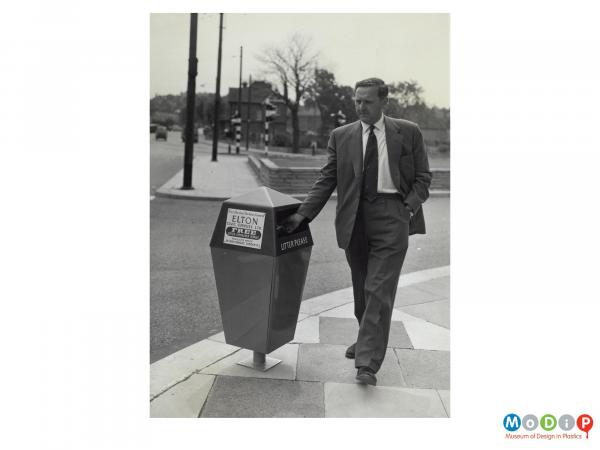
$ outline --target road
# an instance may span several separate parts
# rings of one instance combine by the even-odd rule
[[[155,190],[165,183],[183,167],[183,144],[180,138],[180,132],[168,131],[167,141],[155,141],[154,134],[151,134],[150,141],[150,195],[154,195]]]
[[[222,202],[172,199],[156,197],[150,204],[150,313],[151,363],[222,330],[219,307],[210,254],[209,242]],[[350,286],[351,280],[343,251],[337,248],[334,228],[335,200],[330,200],[311,225],[314,244],[303,297],[305,299]],[[430,198],[424,207],[429,234],[422,236],[413,236],[403,269],[405,273],[449,264],[449,198]],[[179,141],[179,133],[170,133],[167,143],[150,141],[151,192],[159,187],[181,169],[183,158],[183,144]],[[207,144],[196,144],[197,151],[211,151]]]

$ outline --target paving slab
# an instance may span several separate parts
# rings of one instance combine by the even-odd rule
[[[353,289],[349,287],[307,300],[302,302],[300,312],[309,315],[315,315],[344,304],[353,302]],[[450,266],[444,266],[435,268],[423,270],[406,274],[402,274],[399,280],[399,292],[403,287],[415,285],[423,286],[428,283],[439,278],[449,278],[450,270]],[[419,290],[419,296],[428,298],[429,300],[442,298],[438,295],[432,295],[432,292]]]
[[[450,265],[427,269],[404,274],[401,274],[398,287],[402,287],[415,284],[422,283],[426,281],[432,280],[443,277],[450,277]]]
[[[439,300],[436,301],[414,305],[400,307],[399,309],[413,316],[448,329],[450,328],[450,304],[449,300]]]
[[[332,317],[352,319],[356,320],[354,314],[354,302],[346,303],[340,306],[330,309],[319,314],[319,317]]]
[[[343,345],[317,344],[302,344],[299,349],[296,379],[304,381],[314,381],[348,383],[356,383],[355,378],[357,370],[353,360],[344,357],[347,346]],[[383,363],[377,374],[378,386],[406,386],[401,369],[397,361],[397,357],[392,348],[388,349]]]
[[[218,333],[208,337],[208,339],[214,341],[218,342],[225,343],[225,339],[224,332],[219,332],[221,333]]]
[[[358,417],[396,418],[401,417],[447,417],[442,403],[436,391],[427,389],[416,389],[370,386],[355,384],[325,383],[325,416],[341,418]]]
[[[319,316],[313,316],[305,319],[297,323],[296,328],[294,339],[290,343],[319,343]]]
[[[394,303],[395,308],[404,306],[424,303],[439,300],[446,299],[446,297],[425,290],[420,287],[422,285],[411,285],[413,286],[399,287],[397,290]]]
[[[236,364],[244,360],[252,358],[253,354],[251,350],[244,349],[207,367],[200,372],[204,374],[223,375],[242,377],[285,379],[294,380],[296,376],[296,370],[298,350],[298,344],[287,344],[267,355],[269,357],[280,359],[280,363],[265,372]]]
[[[236,417],[240,418],[263,417],[271,418],[275,417],[322,418],[325,414],[323,388],[323,384],[307,382],[283,380],[220,376],[216,380],[201,413],[201,417]],[[249,440],[255,440],[260,437],[247,436]],[[230,431],[235,433],[235,428]],[[293,435],[288,437],[293,440]]]
[[[421,289],[432,293],[446,299],[450,299],[450,277],[443,277],[431,280],[426,283],[422,283],[417,286]]]
[[[203,340],[168,356],[150,365],[150,398],[152,399],[165,390],[188,377],[193,373],[202,369],[218,360],[239,351],[239,347],[209,340]]]
[[[441,399],[448,417],[450,417],[450,390],[443,390],[437,389],[438,393]]]
[[[352,319],[356,321],[354,314],[354,302],[348,303],[338,307],[331,309],[320,314],[319,317],[327,317],[348,318]],[[401,317],[394,308],[392,315],[392,320],[400,320]]]
[[[197,418],[204,404],[213,384],[215,377],[211,375],[203,375],[195,374],[186,380],[174,386],[153,400],[150,404],[150,417],[155,418]]]
[[[414,349],[433,350],[450,351],[450,331],[446,328],[434,324],[413,316],[403,311],[399,310],[400,317],[412,344]]]
[[[310,315],[316,315],[328,310],[342,305],[354,301],[353,296],[352,288],[347,288],[336,291],[301,302],[300,313]]]
[[[394,349],[398,357],[398,360],[408,387],[415,388],[450,389],[450,353],[443,351],[417,350]]]
[[[310,317],[308,314],[303,313],[299,313],[298,318],[298,322],[302,321],[307,318]]]
[[[356,341],[358,330],[358,324],[356,319],[329,317],[319,316],[319,330],[320,342],[324,344],[331,344],[350,345]],[[392,321],[389,334],[388,347],[406,348],[414,348],[402,322],[396,321]]]

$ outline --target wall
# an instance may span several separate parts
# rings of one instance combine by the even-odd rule
[[[292,194],[306,193],[312,186],[318,177],[320,172],[320,168],[283,168],[276,165],[270,160],[249,155],[248,158],[250,164],[262,183],[266,186],[283,193]]]
[[[302,167],[294,168],[280,167],[274,164],[271,160],[252,155],[248,155],[248,160],[250,165],[262,183],[266,186],[283,193],[292,194],[304,194],[308,192],[320,174],[320,168],[316,168],[312,167],[308,168]],[[432,169],[433,178],[430,190],[435,191],[450,191],[450,169]]]

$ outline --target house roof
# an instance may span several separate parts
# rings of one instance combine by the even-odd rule
[[[269,84],[264,81],[255,81],[251,84],[250,91],[250,103],[255,104],[262,103],[267,98],[272,95],[271,89]],[[229,103],[237,103],[239,88],[235,87],[230,87],[228,93]],[[242,102],[247,104],[248,100],[248,92],[249,90],[247,86],[242,86]]]

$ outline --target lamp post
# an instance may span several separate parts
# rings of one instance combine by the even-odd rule
[[[218,144],[219,126],[220,93],[221,69],[222,45],[223,14],[224,13],[220,13],[219,33],[218,54],[217,75],[215,99],[214,112],[213,140],[212,155],[212,161],[215,162],[217,161]]]
[[[190,37],[188,67],[188,78],[186,110],[185,146],[184,151],[184,164],[183,185],[181,189],[185,190],[189,190],[193,189],[192,184],[193,156],[194,133],[195,121],[195,80],[197,73],[197,60],[196,53],[197,31],[197,13],[191,13],[190,18]]]
[[[249,145],[250,125],[250,113],[251,89],[252,79],[251,74],[249,77],[249,81],[247,91],[247,104],[246,125],[246,151],[250,150],[249,149]]]
[[[242,114],[241,104],[242,98],[242,73],[243,51],[243,46],[240,46],[240,54],[239,77],[238,100],[238,111],[240,120],[239,127],[239,136],[236,130],[236,154],[239,154],[240,148],[240,141],[242,128],[242,124],[241,120]]]

